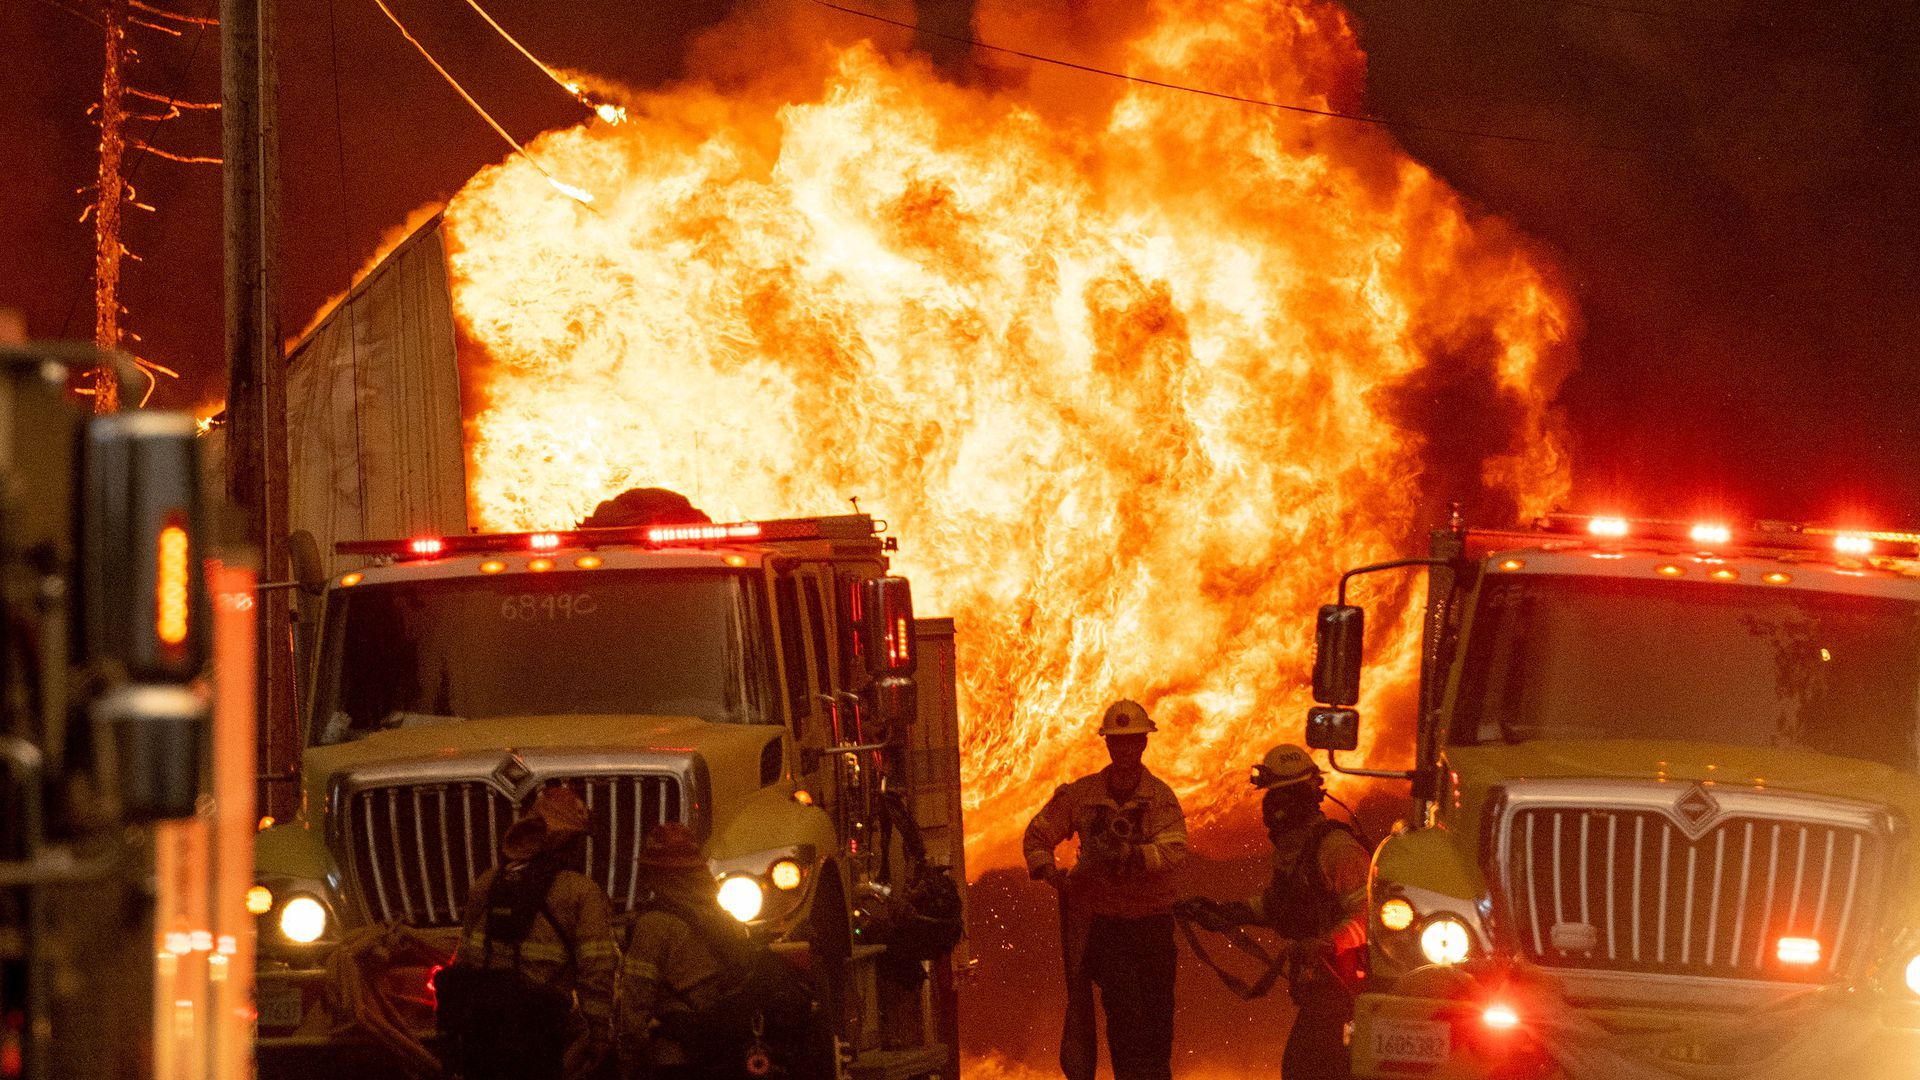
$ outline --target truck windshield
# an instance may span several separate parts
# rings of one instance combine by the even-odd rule
[[[721,723],[776,722],[765,612],[750,579],[725,571],[593,571],[470,577],[363,585],[331,593],[315,705],[314,742],[322,744],[350,741],[381,730],[499,716],[614,714],[689,716]]]
[[[1920,721],[1920,604],[1903,599],[1754,586],[1631,580],[1596,576],[1516,575],[1486,582],[1474,618],[1452,730],[1455,743],[1516,742],[1537,739],[1693,739],[1753,746],[1795,747],[1915,770]]]

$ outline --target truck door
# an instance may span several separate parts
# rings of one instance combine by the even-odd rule
[[[796,753],[793,768],[797,783],[813,793],[822,806],[832,811],[838,795],[834,764],[822,751],[839,740],[835,718],[834,694],[842,688],[834,677],[836,669],[828,627],[832,615],[818,565],[804,565],[777,573],[775,589],[781,644],[781,660]]]

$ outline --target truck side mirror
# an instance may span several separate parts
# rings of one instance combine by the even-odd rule
[[[1315,750],[1348,751],[1358,749],[1359,717],[1355,709],[1340,707],[1317,707],[1309,710],[1305,728],[1305,742],[1308,747]]]
[[[917,684],[913,678],[905,676],[889,676],[874,680],[869,686],[871,715],[879,721],[882,741],[892,741],[909,728],[917,716]]]
[[[294,532],[289,536],[289,552],[295,581],[301,592],[317,596],[324,592],[329,579],[316,540],[310,531],[302,529]]]
[[[909,581],[903,577],[869,578],[861,582],[861,650],[865,658],[869,677],[908,676],[914,672],[916,663],[913,609]]]
[[[1323,705],[1347,707],[1358,703],[1364,632],[1364,610],[1358,607],[1340,604],[1322,605],[1318,613],[1316,631],[1316,648],[1313,669],[1313,691],[1315,701]]]

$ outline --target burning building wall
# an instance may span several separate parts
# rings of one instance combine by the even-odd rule
[[[1460,201],[1378,127],[1078,72],[974,62],[961,85],[904,50],[908,34],[803,3],[740,9],[696,50],[691,79],[667,92],[627,96],[628,121],[549,132],[529,148],[546,171],[594,194],[590,206],[564,198],[523,158],[484,171],[455,198],[445,217],[469,387],[472,516],[485,529],[570,525],[610,492],[656,483],[684,491],[718,518],[833,512],[852,498],[890,524],[924,612],[954,615],[961,636],[964,754],[975,868],[1010,862],[1019,826],[1059,780],[1099,763],[1089,721],[1111,696],[1140,697],[1168,731],[1151,760],[1205,825],[1266,742],[1299,734],[1311,648],[1311,616],[1344,566],[1407,551],[1449,497],[1494,514],[1540,511],[1564,492],[1566,472],[1548,405],[1566,363],[1572,315],[1550,271],[1520,237]],[[1365,64],[1339,7],[1310,0],[1166,0],[1150,5],[1084,4],[1044,17],[1026,4],[980,4],[980,38],[1228,95],[1326,110],[1354,110]],[[1407,679],[1417,664],[1417,617],[1404,591],[1378,595],[1376,661]]]

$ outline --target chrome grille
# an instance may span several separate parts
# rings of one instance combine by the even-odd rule
[[[478,779],[380,787],[355,790],[346,803],[347,864],[350,885],[372,922],[400,920],[420,927],[458,924],[472,881],[496,864],[500,840],[516,814],[512,802],[492,785]],[[677,778],[669,775],[643,774],[558,778],[581,795],[590,812],[584,871],[607,891],[617,911],[631,910],[638,898],[638,854],[645,829],[658,822],[685,820],[685,804]]]
[[[1519,946],[1530,959],[1551,966],[1755,979],[1819,981],[1847,972],[1878,908],[1884,840],[1873,831],[1839,823],[1731,815],[1692,838],[1664,812],[1643,809],[1522,807],[1508,816],[1501,879]],[[1820,959],[1814,964],[1789,966],[1779,963],[1774,953],[1781,937],[1810,938],[1820,943]]]

